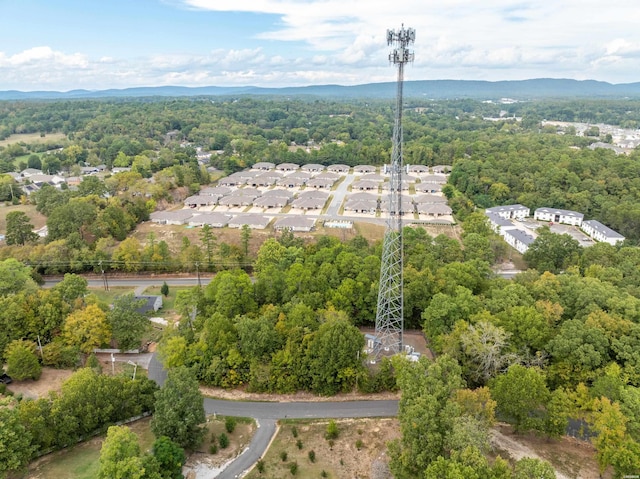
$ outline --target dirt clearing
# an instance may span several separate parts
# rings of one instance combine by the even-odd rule
[[[39,380],[35,381],[31,380],[15,381],[7,387],[15,394],[21,394],[26,398],[36,399],[48,396],[49,391],[60,391],[63,382],[74,373],[70,370],[56,369],[46,367],[42,369],[42,374]]]
[[[246,477],[250,479],[257,479],[261,477],[291,477],[291,468],[297,468],[297,477],[312,478],[318,477],[363,479],[370,477],[373,461],[389,462],[386,453],[386,443],[400,436],[397,419],[379,418],[371,419],[349,419],[336,421],[339,429],[338,437],[332,441],[325,439],[328,421],[288,421],[281,424],[278,432],[264,458],[265,472],[261,475],[256,468]],[[321,476],[322,471],[326,471],[326,476]]]
[[[536,458],[546,460],[554,466],[558,479],[599,479],[598,467],[595,457],[595,449],[590,443],[567,437],[559,439],[550,439],[532,434],[514,435],[512,427],[506,424],[500,424],[491,430],[490,442],[495,451],[503,457],[518,460],[524,457]],[[603,478],[610,478],[611,474],[605,474]]]

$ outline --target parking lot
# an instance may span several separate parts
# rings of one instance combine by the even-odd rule
[[[596,242],[583,232],[576,226],[540,221],[537,221],[531,218],[527,218],[523,220],[516,220],[515,223],[524,226],[527,230],[537,236],[536,230],[543,226],[549,226],[551,232],[558,234],[568,234],[573,238],[578,241],[581,246],[586,247],[594,245]]]

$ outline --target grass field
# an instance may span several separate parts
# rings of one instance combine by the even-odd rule
[[[35,230],[42,228],[46,223],[46,217],[36,211],[35,205],[0,205],[0,232],[4,234],[6,231],[6,217],[8,213],[15,211],[22,211],[29,217]]]
[[[67,138],[64,133],[53,133],[47,134],[43,137],[40,136],[40,133],[29,133],[27,134],[14,134],[4,140],[0,140],[0,146],[5,147],[12,144],[22,142],[26,144],[33,143],[43,143],[51,141],[59,141]]]
[[[105,436],[101,436],[66,449],[43,457],[31,464],[25,478],[30,479],[94,479],[98,473],[100,449]],[[150,419],[147,418],[128,425],[139,437],[141,451],[149,451],[155,439],[150,428]]]
[[[130,293],[134,292],[134,287],[110,287],[108,292],[102,288],[88,288],[90,293],[95,295],[98,299],[109,304],[113,303],[114,299],[120,296]]]
[[[171,315],[175,313],[174,307],[176,298],[178,291],[191,289],[187,287],[179,287],[169,286],[169,293],[167,297],[163,297],[163,305],[162,309],[157,312],[159,316]],[[161,286],[154,286],[148,288],[144,290],[144,295],[161,295]]]

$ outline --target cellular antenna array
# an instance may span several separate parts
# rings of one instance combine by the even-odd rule
[[[387,30],[387,44],[394,47],[389,56],[389,61],[398,67],[395,115],[392,143],[392,153],[390,169],[390,185],[388,201],[389,211],[383,245],[375,327],[375,342],[373,350],[374,360],[382,356],[394,354],[402,351],[403,345],[404,314],[403,307],[403,250],[402,217],[403,213],[401,192],[402,188],[403,153],[403,131],[402,126],[404,65],[414,60],[414,53],[407,48],[415,42],[415,30],[402,26],[400,30]]]

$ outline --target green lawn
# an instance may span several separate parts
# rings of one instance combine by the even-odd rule
[[[98,470],[100,449],[105,436],[101,436],[91,440],[41,458],[30,465],[26,477],[28,479],[92,479],[96,477]],[[150,429],[150,419],[147,418],[128,425],[139,436],[141,451],[149,451],[155,439]]]
[[[0,205],[0,232],[5,233],[6,231],[6,217],[10,212],[19,211],[24,212],[29,218],[35,230],[42,228],[46,223],[46,217],[36,211],[35,205],[24,205],[20,204],[18,205]]]
[[[134,292],[134,287],[109,287],[109,290],[107,291],[103,288],[88,288],[89,292],[97,297],[101,301],[105,302],[108,304],[112,304],[115,298],[130,293]]]
[[[169,293],[167,297],[163,296],[163,305],[162,309],[157,312],[156,315],[161,316],[165,316],[169,314],[173,314],[175,311],[174,309],[176,297],[178,291],[192,289],[188,287],[179,287],[169,286]],[[153,286],[148,288],[144,291],[144,295],[161,295],[161,286]]]
[[[45,135],[41,137],[40,133],[27,133],[25,134],[14,134],[10,136],[4,140],[0,140],[0,146],[7,146],[16,143],[22,142],[26,144],[33,143],[44,143],[50,141],[59,141],[67,138],[64,133],[50,133]]]

